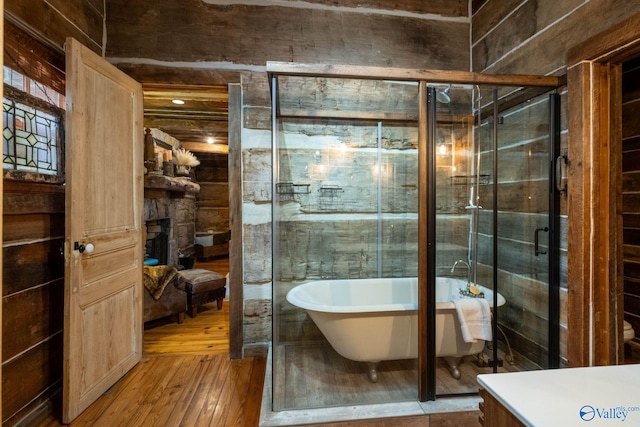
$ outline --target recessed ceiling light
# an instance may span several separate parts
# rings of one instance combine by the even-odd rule
[[[215,141],[213,137],[208,137],[206,140],[208,144],[213,144]]]
[[[185,103],[183,100],[179,99],[174,99],[171,101],[175,104],[182,105]]]

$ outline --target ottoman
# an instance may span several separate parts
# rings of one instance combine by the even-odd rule
[[[199,306],[215,300],[219,310],[222,308],[223,300],[226,295],[226,276],[206,269],[190,269],[179,271],[184,284],[187,295],[187,304],[188,312],[191,317],[196,317],[198,305]]]

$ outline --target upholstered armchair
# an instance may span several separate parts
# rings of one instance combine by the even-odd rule
[[[143,318],[144,322],[155,320],[161,318],[175,315],[178,323],[182,323],[187,309],[187,295],[185,289],[185,282],[177,272],[176,268],[171,266],[162,265],[160,266],[144,266],[144,270],[143,279],[145,287],[144,294],[144,313]]]

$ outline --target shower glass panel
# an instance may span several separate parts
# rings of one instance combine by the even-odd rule
[[[417,400],[417,345],[418,197],[418,85],[401,82],[313,77],[277,76],[271,79],[274,108],[273,123],[273,335],[272,349],[273,409],[280,410],[410,401]]]
[[[498,345],[497,362],[503,361],[503,370],[532,370],[553,367],[558,358],[557,351],[557,344],[550,342],[550,327],[557,323],[558,312],[553,309],[557,283],[550,283],[550,277],[558,266],[553,261],[549,248],[550,234],[554,224],[550,193],[558,193],[551,181],[554,172],[552,156],[556,123],[552,122],[552,105],[555,98],[545,94],[530,96],[521,88],[501,88],[494,90],[494,115],[490,115],[483,123],[490,123],[496,136],[493,147],[481,144],[480,164],[490,156],[497,162],[491,175],[496,176],[492,190],[496,199],[491,216],[496,223],[491,238],[495,248],[493,282],[508,303],[499,308],[497,337]],[[479,275],[486,274],[486,263],[479,258]],[[480,222],[488,221],[488,213],[480,210]],[[490,241],[486,237],[480,248],[488,246]],[[487,253],[481,249],[478,254]]]
[[[479,133],[488,129],[476,126],[479,94],[479,89],[471,85],[435,85],[435,151],[436,237],[435,265],[436,269],[436,311],[435,316],[436,334],[436,394],[441,395],[451,395],[477,392],[476,374],[492,372],[480,362],[486,346],[484,341],[466,342],[456,312],[456,305],[469,302],[468,297],[490,293],[482,288],[476,289],[475,283],[491,288],[491,282],[477,282],[476,277],[478,264],[476,258],[479,248],[480,211],[491,206],[492,202],[482,190],[490,184],[490,174],[481,168],[488,166],[480,163],[478,142]],[[487,330],[491,330],[490,319],[487,317]],[[492,141],[489,135],[483,133],[482,137]]]
[[[550,262],[548,244],[553,221],[550,215],[550,179],[552,172],[551,152],[554,135],[549,95],[519,87],[460,85],[433,85],[436,95],[429,100],[436,103],[435,163],[436,169],[436,349],[436,394],[440,396],[477,393],[476,374],[550,368],[549,360],[557,359],[557,354],[550,354],[550,324],[557,329],[557,313],[550,313],[550,298],[555,288],[549,284]],[[474,341],[465,338],[456,315],[465,305],[478,303],[473,297],[484,295],[492,322],[478,332],[487,338]],[[557,346],[552,344],[551,353],[557,353]],[[446,91],[447,98],[438,95]],[[465,308],[472,311],[478,307]]]

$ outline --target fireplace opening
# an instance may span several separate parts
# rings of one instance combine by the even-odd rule
[[[169,265],[169,237],[171,225],[171,219],[159,219],[157,220],[151,220],[146,222],[147,232],[147,236],[145,248],[145,261],[152,259],[156,259],[159,265]]]

